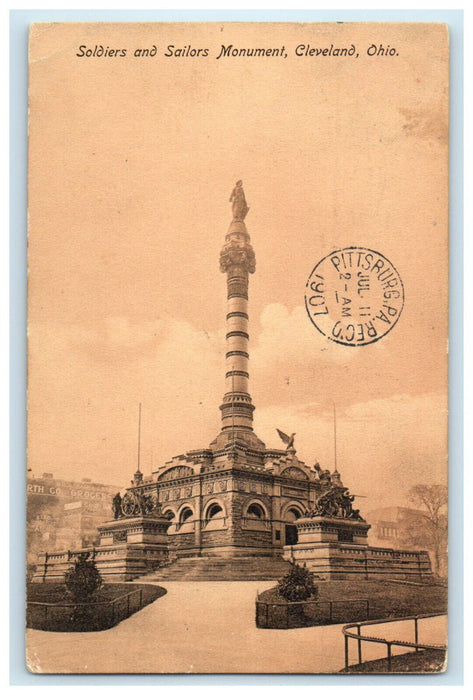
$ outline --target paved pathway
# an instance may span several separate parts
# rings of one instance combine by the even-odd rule
[[[268,588],[273,584],[266,582],[166,582],[167,594],[112,629],[93,633],[57,633],[27,630],[29,669],[47,673],[299,673],[335,673],[344,667],[344,645],[341,625],[289,630],[263,630],[255,627],[255,591]],[[380,647],[365,657],[374,658],[381,655]]]

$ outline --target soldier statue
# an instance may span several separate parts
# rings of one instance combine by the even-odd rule
[[[238,180],[230,196],[229,202],[232,202],[232,211],[234,220],[244,220],[249,210],[244,193],[242,184],[242,180]]]
[[[122,498],[119,492],[113,497],[112,506],[114,519],[117,519],[121,517],[122,513],[121,506],[122,502]]]

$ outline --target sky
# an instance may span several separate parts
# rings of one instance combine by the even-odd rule
[[[224,391],[226,284],[217,262],[231,218],[229,196],[236,180],[242,179],[250,209],[246,222],[256,256],[256,273],[250,277],[250,390],[255,406],[254,432],[270,447],[282,447],[275,428],[295,433],[299,458],[334,468],[333,405],[337,413],[337,467],[352,492],[366,496],[366,507],[402,504],[411,484],[445,482],[447,449],[447,276],[448,74],[446,37],[444,25],[272,24],[67,24],[35,25],[30,40],[28,355],[28,465],[34,472],[127,485],[137,465],[138,405],[142,403],[141,466],[146,475],[177,454],[208,446],[220,429],[219,405]],[[304,307],[305,284],[314,266],[330,252],[353,244],[378,250],[394,264],[404,284],[405,304],[397,326],[377,343],[355,348],[332,344],[311,324]],[[285,56],[216,58],[222,46],[284,48]],[[355,47],[358,57],[296,56],[296,46]],[[79,47],[127,50],[126,56],[78,57]],[[165,56],[168,46],[208,49],[208,56]],[[394,56],[368,56],[372,45],[396,48]],[[134,57],[135,49],[155,46],[156,56]]]

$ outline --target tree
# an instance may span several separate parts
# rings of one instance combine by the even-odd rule
[[[435,573],[442,574],[446,561],[448,537],[447,507],[448,503],[448,495],[447,488],[442,485],[435,485],[417,484],[410,489],[408,496],[408,501],[419,509],[406,517],[401,535],[403,542],[411,546],[422,546],[431,551],[433,555],[433,568]]]
[[[90,559],[90,552],[83,552],[78,555],[76,563],[65,573],[65,586],[76,602],[87,602],[90,598],[102,585],[102,578],[98,570],[94,561]]]
[[[277,589],[279,594],[288,601],[302,601],[306,600],[312,596],[317,594],[318,590],[314,580],[314,575],[306,568],[293,563],[288,574],[279,581]]]

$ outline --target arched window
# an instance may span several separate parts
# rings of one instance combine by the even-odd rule
[[[163,513],[164,517],[170,522],[170,525],[167,530],[167,535],[171,535],[175,534],[177,525],[176,514],[171,508],[167,508]]]
[[[285,520],[288,522],[292,522],[301,517],[302,513],[295,507],[290,507],[287,512]]]
[[[264,519],[265,515],[263,509],[260,505],[256,503],[252,503],[248,508],[247,513],[248,517],[259,519]]]
[[[188,521],[192,518],[193,514],[193,512],[190,507],[185,507],[182,511],[180,515],[180,523],[182,524]]]
[[[176,534],[180,534],[188,532],[193,532],[195,528],[194,513],[191,507],[185,505],[178,514],[178,522],[176,525]]]
[[[244,511],[244,514],[242,524],[243,529],[262,531],[269,531],[271,527],[270,521],[268,517],[267,512],[263,504],[255,501],[249,503]]]
[[[223,510],[222,508],[219,504],[215,503],[208,508],[207,515],[206,519],[209,520],[222,517],[223,515]]]
[[[206,531],[221,530],[226,528],[227,526],[224,507],[219,502],[211,502],[205,510],[204,522],[203,524]]]

